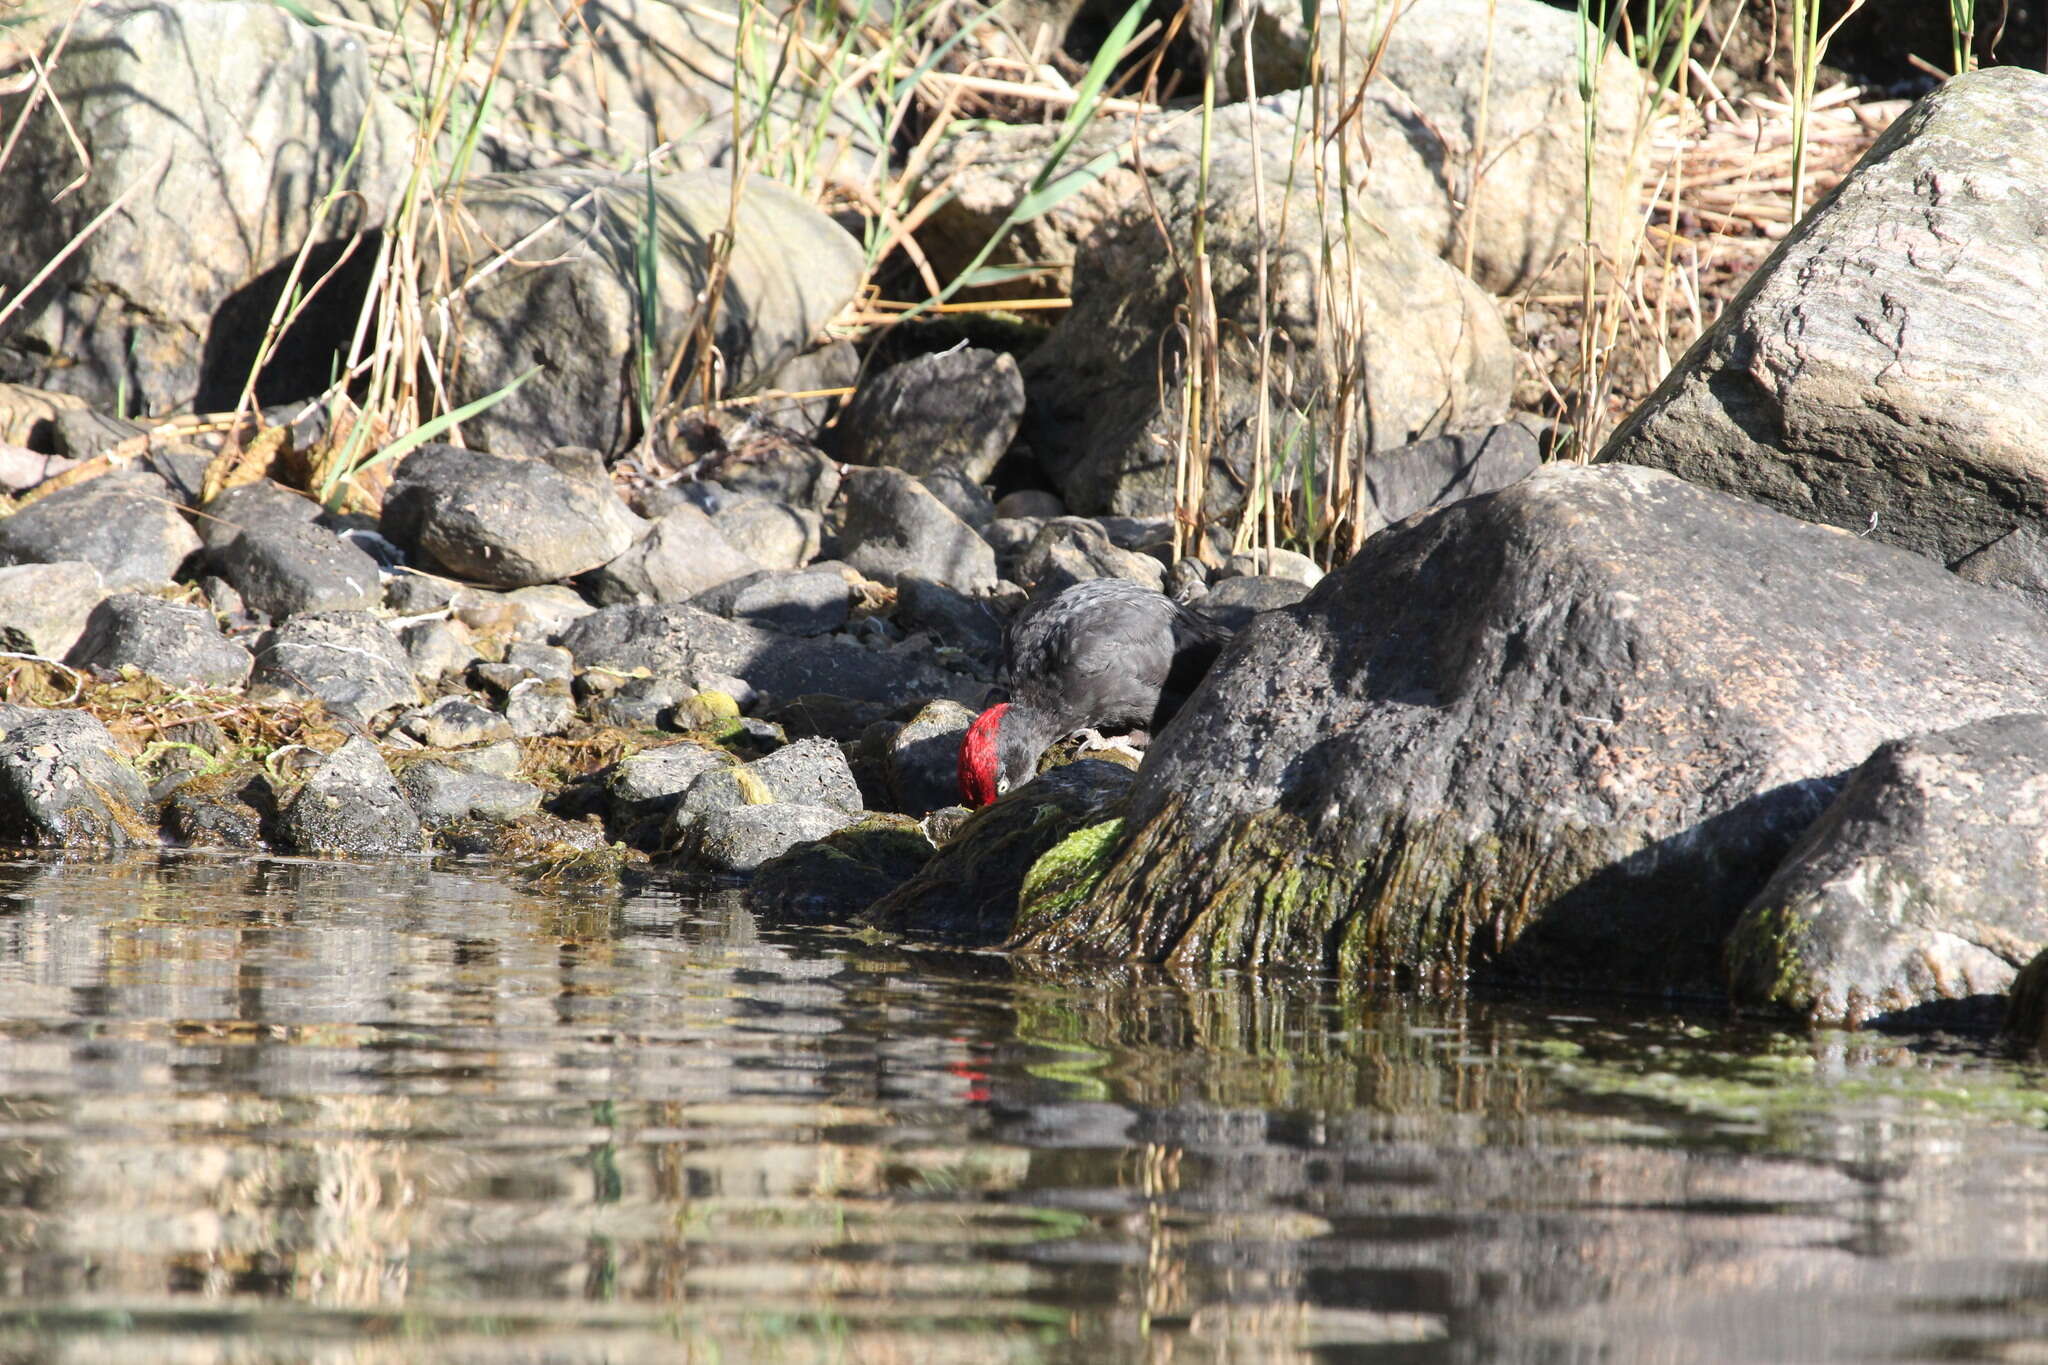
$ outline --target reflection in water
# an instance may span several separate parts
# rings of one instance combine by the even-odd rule
[[[29,860],[0,867],[0,1361],[629,1361],[1658,1361],[2039,1358],[2048,1337],[2048,1146],[2032,1072],[1980,1049],[1862,1035],[1785,1036],[1571,1004],[1332,996],[1315,982],[1231,977],[1196,987],[1137,970],[1059,976],[990,956],[940,956],[762,929],[731,897],[561,892],[462,867],[151,857],[109,862]]]

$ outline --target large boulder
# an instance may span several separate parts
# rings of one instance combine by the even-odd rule
[[[544,460],[500,456],[430,442],[405,457],[383,502],[382,529],[389,538],[430,567],[491,587],[516,588],[554,582],[604,565],[628,550],[643,527],[604,478],[567,472]]]
[[[1162,516],[1174,507],[1174,451],[1182,439],[1184,333],[1190,305],[1186,270],[1198,208],[1203,212],[1219,342],[1218,387],[1200,416],[1214,427],[1205,497],[1211,516],[1230,515],[1252,483],[1262,401],[1257,343],[1261,322],[1259,257],[1265,254],[1265,319],[1274,332],[1263,404],[1272,453],[1311,443],[1321,452],[1386,449],[1438,433],[1487,426],[1506,417],[1515,362],[1495,301],[1426,246],[1357,207],[1321,203],[1309,177],[1289,174],[1288,146],[1268,113],[1234,110],[1217,124],[1206,200],[1202,197],[1199,140],[1187,130],[1146,150],[1148,190],[1130,183],[1121,203],[1085,241],[1076,260],[1072,307],[1023,368],[1031,404],[1024,433],[1073,512]]]
[[[1025,928],[1022,947],[1192,962],[1291,962],[1329,966],[1346,975],[1455,977],[1475,968],[1501,978],[1719,992],[1722,943],[1738,915],[1856,766],[1884,741],[2038,706],[2048,665],[2048,623],[2014,599],[1964,583],[1926,560],[1639,468],[1550,466],[1518,484],[1380,534],[1297,606],[1261,614],[1242,632],[1147,755],[1130,802],[1129,830],[1088,895]]]
[[[216,387],[238,392],[276,295],[276,284],[229,335],[214,335],[222,306],[295,257],[311,233],[317,250],[339,245],[359,229],[381,223],[408,166],[411,122],[373,87],[368,50],[358,36],[337,28],[313,28],[269,3],[128,0],[82,10],[48,79],[23,88],[43,97],[7,163],[7,194],[0,197],[0,293],[11,299],[95,218],[121,204],[37,290],[0,339],[0,368],[28,382],[147,413],[193,403],[208,367],[221,371]],[[14,128],[24,95],[0,104],[0,122]]]
[[[1745,289],[1607,445],[1600,459],[1654,466],[1806,518],[1849,528],[1952,565],[2020,529],[2038,538],[2048,520],[2048,431],[2037,418],[2048,405],[2048,338],[2034,301],[2048,296],[2048,246],[2040,206],[2048,194],[2048,76],[2003,66],[1957,78],[1923,99],[1890,127],[1852,172],[1759,267]],[[2048,589],[2048,579],[2019,556],[2017,586]]]
[[[1728,945],[1731,987],[1738,1000],[1797,1012],[1817,1021],[1854,1027],[1867,1022],[1997,1022],[2017,971],[2048,946],[2048,782],[2048,716],[2021,713],[1884,744],[1865,762],[1745,911]]]
[[[616,451],[628,443],[636,426],[635,347],[643,329],[635,253],[648,219],[650,186],[645,176],[594,170],[559,169],[470,179],[447,203],[457,222],[445,236],[450,258],[431,267],[455,281],[478,277],[451,308],[453,401],[466,402],[492,393],[539,365],[533,380],[463,425],[468,440],[491,449],[534,452],[570,443]],[[754,176],[739,197],[714,333],[726,393],[745,393],[800,351],[852,297],[866,266],[861,246],[845,230],[791,189]],[[686,342],[711,265],[708,243],[727,228],[733,205],[730,172],[709,171],[654,178],[658,292],[653,340],[658,372]],[[503,269],[500,251],[519,242],[519,258],[542,263]]]

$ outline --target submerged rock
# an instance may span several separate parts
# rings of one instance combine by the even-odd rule
[[[1522,482],[1380,535],[1297,606],[1260,615],[1233,643],[1179,716],[1154,740],[1131,798],[1127,833],[1090,898],[1019,937],[1022,949],[1198,963],[1290,963],[1330,967],[1347,976],[1490,976],[1628,988],[1719,991],[1721,945],[1738,914],[1856,766],[1881,742],[2029,707],[2048,664],[2048,620],[1919,558],[1635,468],[1551,466]]]
[[[422,824],[374,743],[360,736],[349,739],[320,765],[286,804],[279,821],[280,837],[290,851],[305,854],[371,856],[418,852],[422,846]]]
[[[2009,715],[1882,745],[1856,772],[1745,911],[1728,944],[1730,985],[1737,1000],[1791,1010],[1817,1022],[1854,1027],[1867,1023],[1997,1023],[2016,972],[2048,946],[2048,738],[2048,715]]]
[[[1084,760],[1048,771],[971,816],[918,875],[870,907],[860,921],[874,928],[977,945],[996,945],[1014,934],[1022,887],[1039,859],[1073,832],[1111,819],[1133,784],[1131,771],[1101,760]]]
[[[154,823],[149,817],[148,792],[140,778],[114,755],[114,738],[99,720],[84,712],[0,704],[0,839],[49,848],[117,847],[155,842]]]

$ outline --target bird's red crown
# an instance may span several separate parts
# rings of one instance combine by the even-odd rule
[[[958,780],[961,796],[966,805],[977,808],[991,804],[999,794],[998,778],[999,766],[998,737],[1003,716],[1009,709],[1009,703],[1000,703],[984,711],[973,721],[962,740],[958,761]]]

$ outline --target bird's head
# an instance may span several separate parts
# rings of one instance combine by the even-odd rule
[[[962,740],[958,762],[960,795],[967,806],[980,808],[1031,779],[1047,742],[1039,713],[1027,707],[1021,710],[1006,702],[988,708],[975,718]]]

